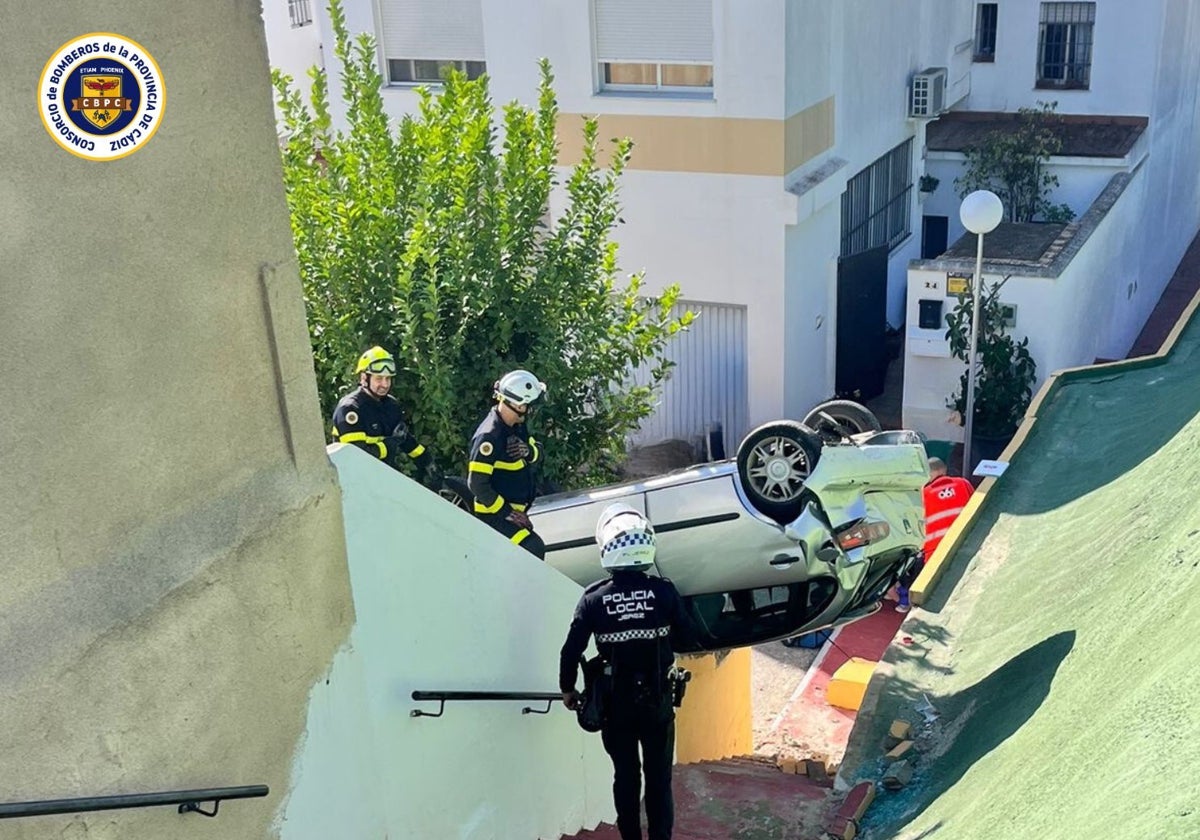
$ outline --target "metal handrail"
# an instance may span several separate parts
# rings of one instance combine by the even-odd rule
[[[411,717],[439,717],[443,715],[445,703],[449,701],[503,701],[526,700],[546,703],[546,709],[534,709],[527,706],[521,709],[521,714],[548,714],[554,701],[562,701],[562,694],[558,692],[511,692],[489,691],[413,691],[411,695],[414,701],[439,701],[439,710],[435,713],[415,709],[410,712]]]
[[[216,817],[221,800],[266,797],[269,793],[269,787],[265,785],[245,786],[157,792],[149,793],[7,803],[0,803],[0,819],[5,819],[60,814],[169,805],[179,805],[178,814],[193,812],[209,817]],[[214,802],[211,812],[200,808],[200,802]]]

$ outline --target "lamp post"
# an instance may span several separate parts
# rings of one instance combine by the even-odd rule
[[[988,190],[979,190],[966,195],[960,206],[960,219],[967,230],[977,235],[977,253],[972,285],[972,320],[970,337],[964,431],[964,458],[963,465],[964,475],[969,475],[972,469],[971,456],[978,338],[980,320],[982,260],[985,234],[994,230],[1003,218],[1003,207],[1000,198]]]

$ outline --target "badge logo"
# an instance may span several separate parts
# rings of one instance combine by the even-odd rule
[[[346,422],[351,425],[357,424],[359,419],[357,412],[353,411],[349,411],[346,415]]]
[[[55,142],[68,152],[84,159],[102,161],[123,158],[144,146],[160,127],[167,92],[158,65],[140,44],[116,34],[99,32],[83,35],[61,46],[44,66],[39,83],[39,110],[44,126]]]
[[[486,441],[480,444],[480,451],[481,455],[486,456],[490,456],[493,451],[493,447],[492,443]]]

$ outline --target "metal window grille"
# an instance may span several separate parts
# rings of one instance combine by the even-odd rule
[[[841,227],[842,231],[841,254],[844,258],[883,245],[892,249],[910,234],[910,199],[912,187],[912,138],[909,138],[851,178],[842,197]]]
[[[312,16],[310,4],[310,0],[288,0],[288,10],[292,28],[305,26],[312,23]]]
[[[974,57],[976,61],[990,61],[994,60],[998,14],[998,3],[979,3],[977,10]]]
[[[1088,87],[1090,83],[1095,2],[1042,2],[1038,58],[1038,85],[1053,87]]]

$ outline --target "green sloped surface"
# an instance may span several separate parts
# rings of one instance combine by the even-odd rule
[[[895,672],[881,683],[875,712],[853,737],[846,763],[861,778],[882,778],[881,742],[893,717],[922,722],[915,707],[927,698],[940,714],[935,724],[920,724],[915,778],[902,792],[881,792],[863,824],[867,837],[1002,840],[1009,838],[1200,838],[1200,417],[1200,326],[1194,318],[1166,363],[1132,369],[1092,371],[1067,381],[1041,410],[1035,430],[1000,482],[925,610],[914,613],[902,630],[913,642],[893,645],[886,658]]]

